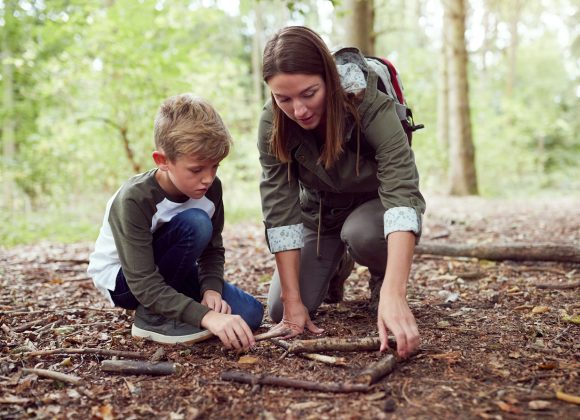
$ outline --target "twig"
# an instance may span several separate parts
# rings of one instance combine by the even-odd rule
[[[39,356],[59,354],[96,354],[104,356],[112,356],[131,358],[146,359],[147,357],[145,354],[138,352],[123,351],[106,349],[90,348],[59,348],[57,349],[47,350],[43,350],[27,352],[21,353],[25,356]]]
[[[368,385],[372,385],[393,371],[396,365],[396,358],[391,354],[389,354],[380,360],[372,364],[367,367],[356,376],[355,382],[360,383],[364,383]]]
[[[537,287],[535,288],[546,289],[556,289],[563,290],[574,289],[578,287],[580,287],[580,281],[575,281],[577,282],[568,283],[564,283],[560,284],[556,283],[541,283],[533,284],[531,285]]]
[[[312,353],[298,353],[297,355],[304,358],[311,360],[316,361],[323,363],[332,365],[345,366],[347,363],[345,358],[341,357],[337,357],[320,354]],[[270,339],[271,342],[287,351],[290,346],[289,342],[282,340],[274,339]]]
[[[121,373],[141,375],[170,375],[178,372],[178,365],[172,362],[155,362],[153,363],[145,361],[125,360],[104,360],[101,364],[101,370],[105,372],[116,373]]]
[[[289,353],[312,353],[328,351],[340,351],[344,352],[359,351],[364,351],[379,350],[380,346],[380,339],[377,337],[353,338],[343,338],[327,338],[307,340],[296,340],[291,343],[288,349]]]
[[[575,404],[580,405],[580,396],[577,396],[569,394],[560,391],[556,391],[556,398],[563,401]]]
[[[291,330],[287,329],[277,331],[275,330],[270,330],[264,333],[255,335],[254,338],[256,342],[265,340],[278,337],[286,336],[290,334],[291,334]]]
[[[41,319],[38,319],[24,323],[19,326],[13,328],[13,331],[17,332],[21,332],[24,331],[33,326],[44,323],[49,320],[53,317],[52,315]]]
[[[24,373],[28,373],[35,374],[40,377],[43,377],[69,383],[76,385],[82,382],[82,378],[72,375],[70,375],[54,371],[43,369],[27,368],[23,368],[22,371]]]
[[[270,375],[265,375],[257,376],[246,372],[238,371],[226,371],[221,374],[221,380],[231,381],[255,385],[270,385],[310,390],[322,392],[348,393],[353,392],[366,392],[370,389],[368,385],[362,384],[336,383],[325,383],[302,380],[295,379]]]

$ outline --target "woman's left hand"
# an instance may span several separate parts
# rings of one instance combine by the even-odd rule
[[[231,314],[231,308],[227,302],[221,298],[221,294],[216,291],[212,290],[205,290],[201,304],[208,307],[216,312],[226,314]]]
[[[415,353],[418,349],[420,341],[418,328],[414,317],[409,307],[405,297],[400,296],[387,293],[381,293],[378,310],[377,321],[378,330],[381,344],[380,351],[385,351],[388,347],[388,331],[390,330],[395,337],[397,344],[397,352],[400,357],[405,358]]]

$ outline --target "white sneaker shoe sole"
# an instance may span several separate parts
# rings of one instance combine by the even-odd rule
[[[204,330],[198,333],[182,336],[169,336],[142,329],[133,324],[131,332],[133,337],[147,339],[156,342],[166,344],[179,344],[177,343],[193,344],[204,341],[214,336],[210,331]]]

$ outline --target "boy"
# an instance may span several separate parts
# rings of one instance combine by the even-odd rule
[[[256,344],[251,329],[257,329],[262,321],[263,307],[255,298],[223,280],[225,258],[221,235],[224,221],[221,183],[215,175],[220,162],[230,151],[231,138],[218,113],[204,100],[187,93],[168,98],[160,107],[155,120],[154,131],[156,149],[152,154],[157,168],[136,176],[127,181],[108,202],[102,227],[89,263],[88,272],[96,286],[115,306],[136,310],[131,335],[163,343],[199,342],[216,334],[227,348],[245,349]]]

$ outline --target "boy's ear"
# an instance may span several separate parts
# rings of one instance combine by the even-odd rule
[[[166,156],[163,152],[157,150],[152,153],[153,161],[154,159],[155,163],[160,170],[166,171],[168,168],[168,160]]]

